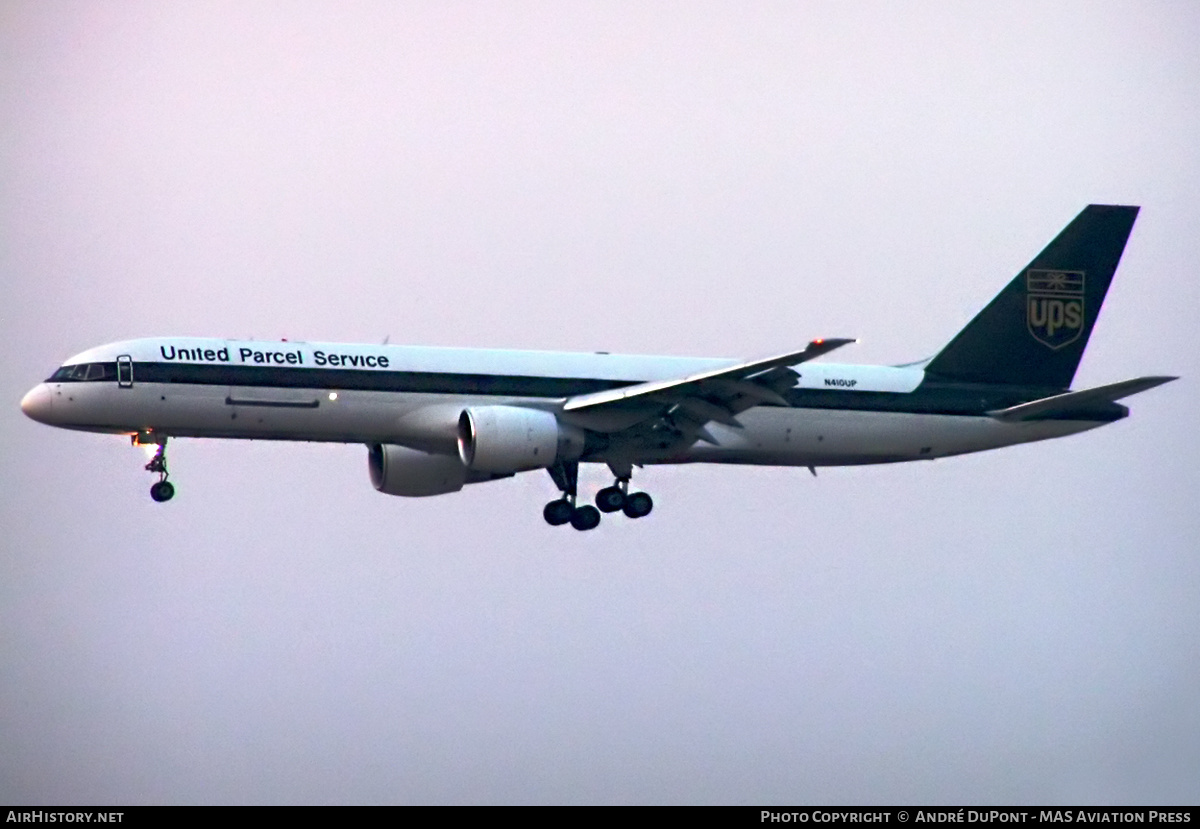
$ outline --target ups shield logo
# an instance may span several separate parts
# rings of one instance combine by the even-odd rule
[[[1032,270],[1027,271],[1027,327],[1034,338],[1051,349],[1058,350],[1077,340],[1082,335],[1084,320],[1084,295],[1085,273],[1080,271]]]

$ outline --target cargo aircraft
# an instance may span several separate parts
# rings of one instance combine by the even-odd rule
[[[370,478],[377,491],[397,496],[433,496],[527,471],[546,470],[562,495],[544,506],[547,523],[593,530],[605,511],[639,519],[652,511],[650,495],[629,489],[633,468],[666,463],[726,463],[818,467],[928,460],[1079,433],[1124,418],[1130,410],[1115,401],[1177,378],[1153,375],[1074,392],[1069,388],[1138,212],[1138,207],[1093,205],[1084,210],[932,359],[898,366],[846,365],[812,361],[853,341],[845,338],[814,339],[800,350],[751,361],[619,355],[159,337],[101,345],[71,358],[21,400],[23,413],[42,423],[71,429],[129,435],[134,443],[158,446],[146,469],[159,477],[150,494],[158,502],[172,498],[165,449],[170,437],[236,438],[365,443]],[[615,480],[595,493],[595,506],[580,502],[577,484],[580,463],[606,463]]]

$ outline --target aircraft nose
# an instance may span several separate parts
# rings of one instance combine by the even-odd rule
[[[51,415],[52,397],[51,393],[45,384],[40,384],[28,392],[21,401],[21,408],[24,414],[33,420],[44,423],[49,423]]]

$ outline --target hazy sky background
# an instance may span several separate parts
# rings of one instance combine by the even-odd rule
[[[1200,10],[1193,2],[863,3],[53,3],[0,1],[0,528],[0,803],[1193,803],[1200,801],[1200,459],[1197,326],[1200,292]],[[1089,201],[1144,205],[1075,385],[1170,373],[1185,379],[1129,400],[1133,417],[1083,436],[933,463],[856,469],[649,468],[634,479],[657,499],[647,520],[608,519],[591,534],[545,526],[540,511],[556,490],[541,472],[424,501],[386,497],[371,489],[363,447],[178,440],[170,446],[176,500],[154,505],[143,452],[121,438],[53,430],[22,417],[18,400],[68,356],[108,340],[164,334],[756,357],[796,348],[816,336],[861,336],[839,359],[892,364],[931,356]],[[609,480],[595,468],[583,474],[588,493]]]

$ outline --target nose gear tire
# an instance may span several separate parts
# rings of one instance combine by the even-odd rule
[[[150,493],[153,500],[157,502],[164,502],[170,500],[175,494],[174,486],[169,481],[161,481],[152,485],[150,489]]]

